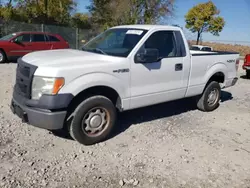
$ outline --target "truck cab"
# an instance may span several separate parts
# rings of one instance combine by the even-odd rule
[[[66,129],[75,140],[82,144],[88,145],[97,143],[108,138],[116,124],[117,112],[124,111],[183,98],[197,96],[197,108],[203,111],[213,111],[219,106],[220,94],[221,89],[232,86],[238,81],[236,75],[239,53],[221,52],[204,53],[190,52],[187,41],[181,29],[177,27],[158,25],[124,25],[111,28],[91,40],[83,46],[82,50],[76,50],[70,49],[47,51],[33,52],[19,59],[17,68],[16,79],[11,106],[12,112],[17,115],[25,122],[37,127],[49,130]]]

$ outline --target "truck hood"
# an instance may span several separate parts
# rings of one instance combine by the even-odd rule
[[[81,63],[82,64],[86,64],[90,63],[92,64],[96,62],[105,61],[106,61],[107,58],[110,59],[110,56],[95,53],[77,50],[71,49],[63,49],[59,50],[50,50],[33,52],[26,55],[21,59],[27,63],[37,66],[52,66],[50,67],[60,66],[60,67],[64,65],[70,66]]]

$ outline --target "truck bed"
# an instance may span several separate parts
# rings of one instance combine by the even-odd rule
[[[237,76],[237,69],[236,67],[237,61],[239,57],[239,53],[234,52],[212,51],[214,52],[196,51],[190,51],[191,55],[191,62],[192,60],[189,79],[189,85],[187,93],[186,97],[187,96],[191,96],[195,94],[196,93],[202,93],[203,90],[205,85],[212,75],[219,72],[220,73],[224,75],[224,81],[222,87],[227,87],[227,83]]]

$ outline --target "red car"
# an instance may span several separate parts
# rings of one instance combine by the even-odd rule
[[[244,71],[245,69],[246,71],[246,77],[250,79],[250,54],[249,54],[245,56],[244,63],[242,67]]]
[[[23,56],[28,53],[35,51],[43,50],[62,49],[69,48],[69,45],[67,41],[63,39],[60,35],[56,34],[46,33],[48,32],[16,32],[18,33],[13,33],[8,35],[1,38],[0,39],[0,63],[4,63],[8,60],[15,60],[20,57]]]

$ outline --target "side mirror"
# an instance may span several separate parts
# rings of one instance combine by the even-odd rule
[[[141,52],[137,53],[135,56],[135,62],[138,63],[153,63],[159,61],[159,50],[157,49],[152,48],[149,48],[145,49]]]

